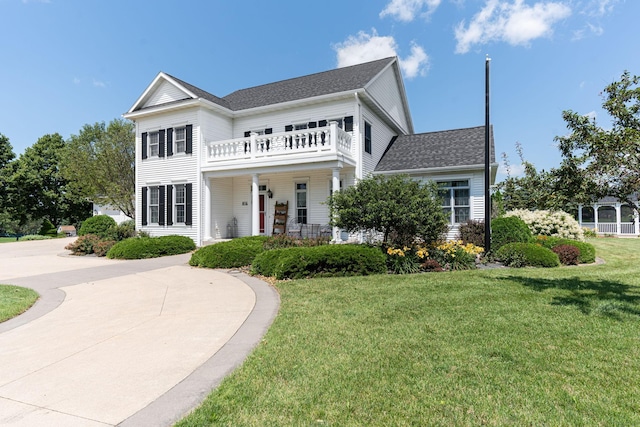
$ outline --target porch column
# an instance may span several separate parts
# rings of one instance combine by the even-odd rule
[[[212,210],[211,205],[211,184],[210,179],[205,176],[204,181],[205,192],[204,197],[204,241],[212,240],[211,229]]]
[[[618,202],[615,204],[616,216],[616,234],[618,235],[622,234],[621,219],[621,204],[622,203]]]
[[[593,206],[594,214],[594,226],[597,233],[600,232],[599,227],[598,218],[599,220],[599,214],[598,210],[599,206],[598,204],[594,204]]]
[[[582,211],[583,205],[579,204],[578,207],[578,220],[579,224],[582,228],[583,225],[582,216]]]
[[[640,216],[638,215],[638,211],[640,208],[637,203],[636,205],[636,209],[634,213],[634,226],[635,230],[634,230],[636,235],[640,235]]]
[[[251,228],[253,237],[260,234],[259,223],[259,174],[252,174],[252,185],[251,189],[252,203],[252,228]],[[255,142],[255,138],[256,137],[252,136],[253,141]]]
[[[332,193],[335,193],[340,190],[340,168],[332,168]],[[333,237],[333,241],[337,243],[341,241],[340,229],[337,227],[333,227],[332,233]],[[334,123],[336,122],[332,122],[332,124]]]
[[[337,121],[331,121],[329,122],[330,130],[330,140],[331,152],[337,152],[337,148],[338,142],[337,133],[338,125]]]
[[[256,138],[258,134],[254,132],[251,132],[250,135],[250,146],[251,154],[250,152],[251,158],[255,158],[257,150],[257,147]]]

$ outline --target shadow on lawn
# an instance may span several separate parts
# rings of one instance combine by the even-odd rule
[[[618,282],[606,280],[600,281],[582,280],[578,277],[559,279],[549,279],[508,276],[503,279],[515,282],[539,292],[545,291],[549,289],[556,289],[568,291],[565,295],[554,296],[552,301],[552,305],[573,306],[586,315],[597,314],[615,319],[622,320],[623,315],[640,317],[640,289]]]

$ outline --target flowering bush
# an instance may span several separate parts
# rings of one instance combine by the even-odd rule
[[[446,270],[462,270],[475,268],[475,263],[477,256],[484,252],[484,248],[475,245],[471,243],[464,244],[460,239],[456,241],[449,241],[435,245],[431,252],[431,258],[435,260]]]
[[[423,248],[412,248],[405,246],[402,248],[398,248],[388,247],[386,251],[387,257],[387,266],[390,272],[394,274],[408,274],[420,272],[420,261],[428,256],[428,252]]]
[[[561,211],[553,211],[543,210],[531,211],[520,209],[506,212],[505,216],[514,216],[518,217],[524,221],[534,235],[543,235],[584,241],[584,233],[578,222],[572,216],[565,212]]]

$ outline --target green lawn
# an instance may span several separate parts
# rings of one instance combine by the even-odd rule
[[[0,285],[0,322],[3,322],[22,313],[32,306],[38,298],[38,294],[34,290],[8,285]]]
[[[15,237],[0,237],[0,243],[15,242],[17,241]]]
[[[248,360],[208,397],[202,406],[177,425],[279,426],[284,425],[384,426],[573,425],[640,425],[640,239],[599,239],[591,241],[607,264],[549,269],[502,269],[413,275],[303,280],[276,283],[282,299],[280,312],[264,339]]]

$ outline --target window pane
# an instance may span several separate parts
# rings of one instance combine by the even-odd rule
[[[441,205],[444,206],[450,206],[451,204],[451,199],[450,190],[440,190],[438,193],[441,200]]]
[[[155,223],[156,225],[159,221],[159,210],[158,206],[150,206],[149,209],[150,219],[150,223]]]
[[[468,207],[464,207],[460,208],[455,208],[455,222],[457,223],[461,223],[466,221],[470,219],[469,218],[470,211]]]
[[[175,203],[178,204],[183,204],[185,200],[185,187],[182,185],[180,185],[175,187]]]
[[[583,207],[582,210],[582,221],[585,222],[595,222],[594,210],[593,207]]]
[[[469,204],[469,189],[456,189],[454,191],[455,205],[458,206],[468,206]]]
[[[176,208],[176,222],[179,223],[184,223],[185,221],[185,206],[183,205],[177,205]]]
[[[622,207],[621,205],[621,222],[625,222],[629,223],[634,221],[633,210],[631,207],[627,205],[623,205]]]
[[[610,206],[603,206],[598,209],[598,222],[605,223],[616,223],[616,212],[614,207]]]
[[[157,187],[152,187],[150,193],[150,205],[157,205],[159,201],[159,192]]]
[[[307,186],[306,188],[306,183],[297,183],[296,185],[296,189],[299,190],[306,190]]]

